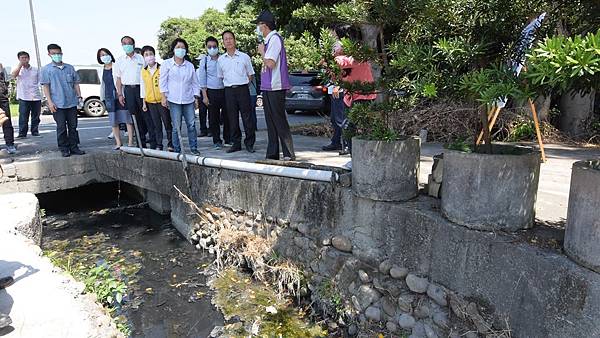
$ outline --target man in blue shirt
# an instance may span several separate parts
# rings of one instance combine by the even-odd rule
[[[71,155],[82,155],[86,153],[78,148],[79,140],[77,130],[77,107],[81,99],[80,89],[79,85],[80,79],[73,66],[62,62],[63,55],[61,47],[56,44],[49,44],[47,50],[52,62],[42,68],[40,84],[43,86],[43,92],[47,99],[48,106],[57,124],[57,137],[58,145],[63,157],[67,157]]]

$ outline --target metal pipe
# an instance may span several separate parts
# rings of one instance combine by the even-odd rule
[[[260,164],[246,162],[204,157],[191,155],[187,155],[186,159],[188,163],[196,164],[201,166],[226,169],[274,176],[285,177],[315,181],[328,182],[337,182],[339,178],[338,174],[332,171],[308,169],[272,165]],[[152,150],[144,149],[145,156],[180,161],[179,154],[156,150]],[[140,150],[132,147],[121,147],[121,151],[131,154],[140,155]]]

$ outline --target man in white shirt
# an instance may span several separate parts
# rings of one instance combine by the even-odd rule
[[[227,150],[227,154],[241,150],[241,131],[239,125],[239,115],[241,114],[244,127],[245,135],[244,143],[247,151],[251,153],[255,152],[254,148],[256,127],[252,115],[251,99],[248,84],[255,74],[250,57],[246,54],[237,50],[235,36],[233,32],[229,31],[222,32],[223,45],[227,52],[219,57],[217,70],[218,72],[218,77],[223,79],[225,90],[225,98],[231,138],[232,147]]]
[[[209,126],[213,139],[213,144],[216,149],[220,149],[223,145],[220,135],[220,125],[223,124],[223,138],[226,145],[231,143],[230,138],[229,124],[225,107],[225,92],[223,79],[218,77],[218,69],[217,71],[218,60],[220,56],[218,47],[218,41],[214,36],[209,36],[205,41],[205,45],[208,55],[203,55],[199,58],[199,67],[196,71],[202,92],[203,104],[208,108]]]
[[[13,78],[17,79],[17,98],[19,102],[19,127],[18,138],[26,138],[29,128],[29,119],[31,115],[31,136],[40,136],[39,131],[41,108],[41,94],[39,80],[39,69],[30,65],[30,57],[28,53],[24,51],[20,51],[17,55],[19,64],[11,74]]]
[[[149,135],[150,149],[156,149],[157,145],[154,131],[155,129],[150,114],[143,112],[143,105],[140,94],[141,70],[145,64],[143,56],[139,54],[135,53],[135,40],[129,36],[124,36],[121,40],[121,44],[123,49],[126,54],[118,58],[113,68],[113,76],[116,80],[116,88],[118,97],[120,104],[126,107],[136,120],[138,126],[140,137],[142,147],[146,147],[147,140],[146,136],[147,132]]]

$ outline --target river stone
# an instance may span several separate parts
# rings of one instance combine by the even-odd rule
[[[408,274],[406,277],[406,283],[410,290],[416,293],[425,293],[427,290],[429,282],[426,278],[419,277],[413,274]]]
[[[406,277],[410,271],[406,268],[396,266],[392,266],[389,271],[390,275],[395,279],[402,279]]]
[[[358,328],[355,324],[351,324],[348,328],[348,335],[351,336],[355,336],[358,332]]]
[[[412,333],[410,337],[417,338],[426,338],[426,334],[424,324],[420,322],[417,322],[412,329]]]
[[[262,222],[262,214],[260,213],[258,213],[255,218],[255,221],[258,222]]]
[[[411,329],[415,326],[416,322],[415,318],[408,314],[401,314],[398,320],[398,324],[399,324],[401,328],[406,329]]]
[[[467,332],[464,336],[466,338],[479,338],[478,334],[472,331]]]
[[[381,301],[381,305],[383,309],[384,312],[391,317],[395,316],[396,312],[396,307],[394,301],[389,297],[383,297]]]
[[[206,213],[206,217],[209,223],[214,223],[214,219],[211,213]]]
[[[228,219],[224,219],[223,222],[223,226],[226,228],[230,228],[231,226],[231,224],[229,220]]]
[[[272,216],[267,216],[266,219],[267,222],[272,223],[273,223],[274,220]]]
[[[331,244],[331,238],[326,238],[322,240],[322,245],[325,246],[330,246]]]
[[[357,295],[358,301],[360,306],[360,310],[363,310],[380,299],[381,296],[378,291],[377,291],[368,285],[363,285],[359,287]]]
[[[209,336],[209,337],[214,338],[220,337],[223,333],[224,329],[223,326],[215,326],[212,330]]]
[[[411,294],[404,294],[399,296],[398,301],[398,306],[401,312],[408,313],[412,313],[412,303],[415,299],[415,296]]]
[[[370,320],[372,321],[379,322],[381,319],[381,311],[378,307],[372,306],[371,306],[367,308],[365,312],[365,316]]]
[[[359,278],[363,284],[366,284],[370,282],[371,280],[368,274],[363,270],[359,270],[358,273]]]
[[[434,323],[438,326],[442,328],[447,328],[449,323],[448,315],[446,312],[442,311],[437,311],[433,314],[432,318]]]
[[[387,259],[385,260],[379,264],[379,271],[382,273],[387,275],[389,273],[392,266],[390,261],[391,260]]]
[[[444,307],[448,305],[446,292],[439,286],[434,284],[429,284],[428,288],[427,289],[427,295],[440,306]]]
[[[391,321],[388,321],[386,324],[386,328],[389,332],[394,333],[396,333],[398,330],[398,325],[395,323]]]
[[[231,221],[235,221],[236,219],[237,218],[235,214],[231,214],[230,217],[229,217]]]
[[[438,338],[438,336],[435,332],[431,326],[425,323],[423,326],[424,326],[425,334],[427,338]]]
[[[310,229],[310,227],[305,223],[302,223],[298,224],[297,230],[304,235],[309,235]]]
[[[352,244],[350,240],[347,237],[343,236],[334,236],[332,239],[332,245],[337,249],[343,252],[352,252]]]
[[[422,319],[427,318],[430,316],[431,312],[431,310],[428,305],[424,302],[423,302],[417,306],[414,310],[414,313],[413,313],[416,318]]]
[[[239,224],[243,224],[244,223],[244,219],[243,216],[239,216],[236,218],[236,222]]]

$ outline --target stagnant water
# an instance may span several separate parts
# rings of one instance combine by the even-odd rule
[[[56,248],[56,243],[70,245],[77,243],[82,245],[82,255],[87,250],[95,250],[102,246],[103,253],[110,252],[127,258],[123,264],[131,264],[140,269],[129,284],[126,305],[120,311],[133,337],[207,337],[215,325],[223,325],[223,317],[211,304],[205,277],[200,272],[211,260],[207,253],[200,252],[191,245],[171,226],[169,217],[160,215],[147,208],[134,208],[116,211],[112,208],[138,204],[142,200],[125,187],[116,183],[90,186],[78,189],[38,195],[40,206],[46,212],[42,246],[44,250]]]

